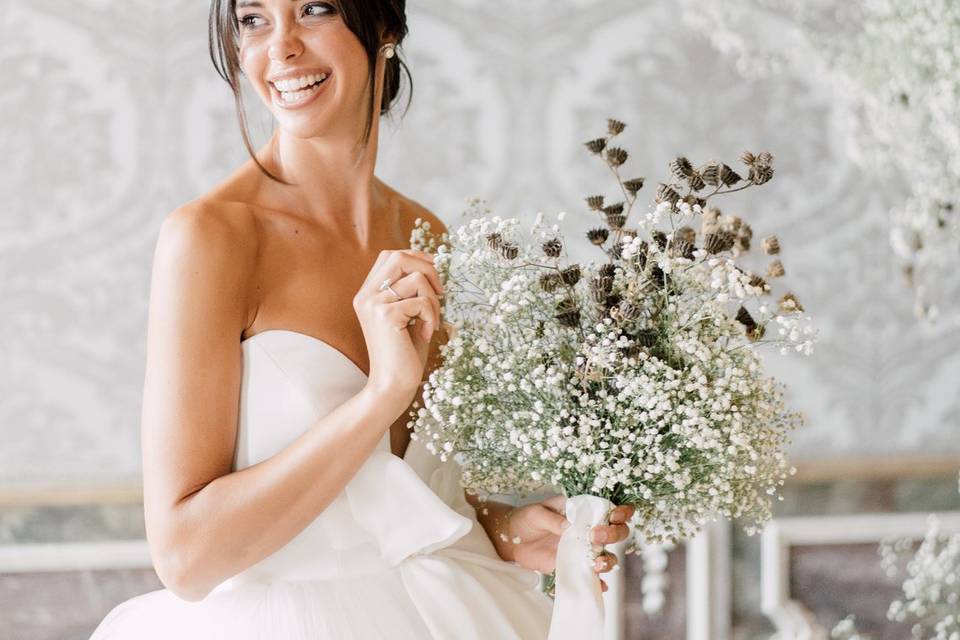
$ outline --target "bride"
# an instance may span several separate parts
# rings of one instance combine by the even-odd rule
[[[176,209],[162,223],[155,251],[150,298],[142,424],[145,524],[154,567],[164,587],[115,605],[96,629],[92,640],[379,638],[535,639],[547,636],[552,602],[539,588],[539,573],[554,569],[559,534],[567,524],[562,496],[520,507],[491,501],[482,504],[461,489],[456,461],[441,462],[410,436],[405,422],[445,338],[438,299],[443,290],[429,255],[405,248],[417,217],[444,231],[438,217],[374,176],[379,121],[397,98],[402,68],[397,49],[407,32],[404,0],[212,0],[210,11],[211,52],[216,66],[234,92],[250,160],[209,193]],[[241,75],[264,102],[278,125],[269,141],[254,153],[245,130],[240,92]],[[594,527],[594,542],[603,545],[625,539],[632,506],[615,509],[609,526]],[[595,572],[610,571],[617,558],[609,551],[598,557]]]

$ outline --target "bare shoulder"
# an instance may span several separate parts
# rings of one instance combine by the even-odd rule
[[[153,282],[157,288],[176,291],[179,299],[188,294],[199,302],[209,295],[216,295],[221,305],[231,300],[236,306],[233,311],[242,316],[241,322],[244,326],[253,300],[247,297],[254,281],[259,240],[257,219],[245,204],[205,199],[198,199],[182,205],[167,215],[161,224],[155,248]],[[206,298],[207,303],[215,301]]]
[[[249,206],[242,203],[208,199],[198,199],[180,206],[167,215],[161,223],[159,240],[167,247],[182,249],[189,245],[207,245],[211,248],[226,245],[243,254],[245,249],[255,248],[257,237],[256,220]]]

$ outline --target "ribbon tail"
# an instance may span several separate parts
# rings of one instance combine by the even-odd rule
[[[573,524],[561,534],[557,554],[554,608],[547,640],[601,640],[604,636],[604,607],[599,577],[593,568],[595,555],[592,550],[593,544],[590,538],[590,532],[593,527],[604,522],[614,505],[608,499],[586,494],[568,498],[566,504],[566,517]]]

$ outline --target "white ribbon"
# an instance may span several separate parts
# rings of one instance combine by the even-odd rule
[[[565,505],[565,516],[572,524],[561,534],[557,552],[554,607],[548,636],[548,640],[601,640],[604,636],[604,609],[600,579],[593,567],[596,555],[593,550],[594,545],[590,536],[593,527],[600,524],[606,524],[608,515],[614,505],[610,500],[587,494],[567,498]]]

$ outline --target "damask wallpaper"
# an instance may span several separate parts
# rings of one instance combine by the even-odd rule
[[[580,142],[603,132],[608,115],[627,122],[628,173],[647,176],[647,198],[667,175],[667,161],[682,153],[698,164],[711,158],[733,163],[743,149],[772,152],[778,174],[768,185],[716,202],[726,212],[744,214],[759,235],[778,234],[784,247],[785,279],[821,327],[821,344],[811,358],[770,356],[769,367],[789,385],[791,402],[807,416],[808,425],[794,437],[797,459],[960,452],[960,334],[919,326],[887,245],[886,211],[904,187],[857,170],[843,148],[829,90],[810,77],[790,74],[748,81],[703,36],[684,25],[678,4],[670,0],[415,0],[408,3],[410,33],[403,52],[414,76],[413,102],[405,119],[382,124],[378,176],[456,225],[466,196],[482,196],[503,216],[568,211],[567,230],[586,230],[592,223],[582,197],[617,186]],[[140,470],[139,421],[150,266],[159,223],[175,207],[205,192],[245,159],[227,87],[212,70],[206,47],[206,3],[195,1],[36,0],[7,3],[0,15],[0,62],[8,75],[0,94],[0,143],[5,154],[0,190],[0,486],[135,481]],[[270,122],[251,100],[251,118],[259,141],[269,132]],[[585,242],[578,256],[599,257]]]

